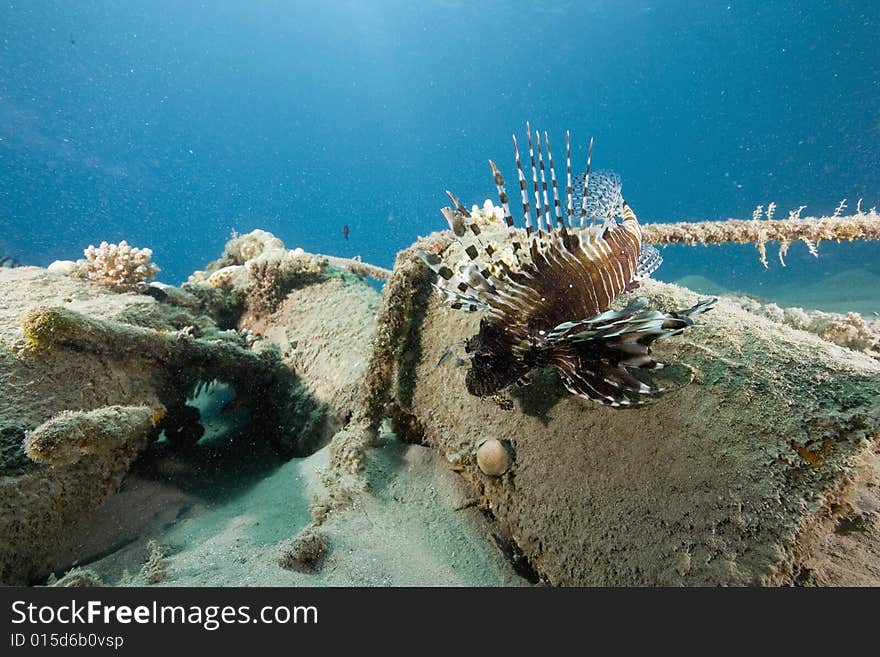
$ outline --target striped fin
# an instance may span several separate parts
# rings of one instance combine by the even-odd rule
[[[550,212],[548,196],[548,188],[545,173],[545,169],[542,154],[542,146],[540,132],[536,131],[535,133],[538,156],[538,161],[542,194],[542,199],[544,211],[544,219],[547,230],[552,232],[553,228],[550,218]]]
[[[580,220],[580,226],[584,227],[587,214],[587,199],[589,187],[590,174],[593,145],[593,140],[591,137],[589,145],[586,170],[584,177],[582,196],[582,202]]]
[[[622,408],[640,406],[663,393],[664,389],[654,387],[639,380],[625,369],[608,365],[589,356],[583,355],[572,349],[555,357],[554,365],[564,386],[571,393],[614,408]]]
[[[622,186],[619,176],[612,171],[605,170],[594,172],[590,175],[589,192],[587,196],[586,215],[591,226],[598,222],[606,226],[618,218],[623,216],[625,203],[622,194]],[[574,190],[574,196],[582,196],[585,189],[583,185],[586,175],[576,178]]]
[[[557,229],[564,229],[565,225],[561,214],[560,201],[556,174],[554,168],[552,152],[548,134],[545,130],[544,137],[547,150],[552,188],[554,200],[554,210]]]
[[[483,254],[490,263],[494,263],[494,250],[492,246],[484,241],[481,235],[482,231],[477,224],[474,216],[460,202],[451,192],[447,191],[447,194],[456,206],[455,212],[449,208],[442,208],[441,212],[471,261],[475,260]]]
[[[504,216],[504,222],[508,228],[508,232],[514,252],[520,251],[521,247],[517,234],[514,222],[511,215],[509,205],[509,199],[506,191],[503,177],[500,171],[493,161],[489,162],[498,193],[499,199],[502,205]]]
[[[539,233],[544,230],[544,215],[539,192],[537,171],[529,121],[526,122],[527,140],[531,164],[533,187],[535,199],[535,207],[537,218],[537,224]]]
[[[515,160],[517,169],[520,188],[525,227],[527,235],[531,235],[533,231],[533,225],[531,217],[530,206],[526,189],[526,180],[524,175],[519,151],[515,135],[512,136],[513,141]]]
[[[658,249],[652,245],[646,244],[642,244],[640,255],[637,264],[635,280],[640,281],[648,278],[661,266],[663,259]]]
[[[556,328],[550,338],[556,342],[551,359],[565,385],[571,392],[613,407],[638,406],[667,390],[636,379],[632,371],[658,369],[664,367],[651,356],[651,345],[657,340],[673,336],[694,325],[696,316],[713,308],[717,300],[710,297],[687,309],[665,313],[655,310],[645,310],[645,300],[637,300],[621,311],[610,311],[581,322],[570,322]]]
[[[458,275],[435,254],[419,252],[418,257],[433,271],[438,275],[437,289],[444,304],[469,310],[484,310],[488,308],[488,302],[486,298],[486,288],[472,276],[467,277]]]
[[[527,122],[533,189],[540,227],[536,232],[531,217],[530,193],[523,169],[516,136],[512,138],[526,230],[524,238],[510,214],[509,200],[500,170],[490,160],[490,165],[503,210],[514,261],[507,256],[502,260],[482,233],[475,216],[452,194],[447,192],[454,206],[442,210],[467,258],[449,268],[437,255],[427,255],[422,258],[439,275],[438,288],[451,291],[444,296],[447,303],[488,309],[490,320],[513,331],[509,348],[524,352],[545,340],[546,335],[567,319],[592,316],[607,310],[612,300],[634,282],[641,245],[641,237],[634,214],[630,223],[611,221],[607,227],[598,225],[568,232],[560,207],[558,185],[548,134],[537,131],[532,142],[531,125]],[[622,202],[618,178],[597,176],[598,186],[590,177],[587,210],[596,216],[601,206],[616,209]],[[570,169],[570,136],[566,133],[567,201],[570,221],[574,221]],[[548,182],[554,188],[555,220],[550,218]],[[545,143],[551,177],[548,181],[543,154]],[[541,187],[537,184],[539,166],[541,171]],[[538,159],[534,159],[534,146],[539,148]]]
[[[700,314],[714,308],[717,298],[708,298],[687,309],[666,313],[656,310],[646,310],[646,301],[638,298],[621,311],[609,311],[587,319],[561,324],[550,332],[548,341],[568,341],[609,340],[627,335],[649,336],[651,342],[677,334],[695,323],[694,318]]]
[[[463,310],[469,312],[483,311],[487,309],[486,305],[475,298],[467,295],[463,295],[451,289],[437,285],[436,288],[442,303],[456,310]]]
[[[566,158],[567,180],[567,209],[568,225],[570,229],[574,229],[574,213],[573,204],[574,190],[572,181],[571,162],[571,147],[570,132],[566,130]]]

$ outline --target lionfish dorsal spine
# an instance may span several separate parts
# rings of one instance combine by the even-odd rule
[[[520,154],[517,143],[516,136],[512,135],[514,151],[520,189],[526,235],[530,236],[534,230],[531,216],[530,207],[526,185],[526,179],[523,172]]]
[[[571,162],[571,145],[570,132],[566,130],[566,159],[567,181],[567,209],[568,227],[573,230],[574,226],[574,217],[573,198],[574,190],[572,181]]]
[[[593,140],[589,142],[586,171],[574,181],[571,170],[571,137],[566,131],[566,214],[564,218],[549,136],[532,130],[528,121],[526,127],[532,178],[529,190],[515,134],[513,142],[526,236],[513,222],[503,176],[493,161],[489,162],[501,205],[509,245],[485,229],[482,214],[467,209],[452,193],[447,192],[453,206],[442,210],[459,246],[442,257],[437,253],[419,255],[438,276],[437,286],[447,305],[472,311],[485,310],[478,334],[466,341],[471,363],[464,380],[470,393],[483,397],[497,393],[538,367],[553,365],[568,391],[613,407],[639,406],[665,390],[636,378],[634,372],[662,367],[651,357],[651,343],[676,334],[695,323],[693,317],[711,308],[715,300],[704,300],[692,308],[665,313],[644,308],[644,302],[636,302],[621,311],[609,310],[614,299],[654,272],[663,260],[655,247],[644,245],[637,217],[623,198],[619,178],[611,172],[591,172]],[[550,210],[549,187],[554,199],[553,215]],[[531,217],[531,195],[535,205],[536,219]],[[580,205],[579,222],[575,216],[577,198]]]
[[[581,205],[580,226],[583,229],[587,215],[587,202],[588,194],[591,163],[593,147],[593,140],[591,137],[589,144],[586,169],[583,188]]]
[[[515,224],[510,211],[509,200],[502,174],[494,162],[490,159],[489,161],[500,202],[502,206],[505,225],[507,226],[512,248],[515,254],[521,247]]]
[[[636,270],[642,241],[637,221],[620,196],[619,179],[612,174],[598,174],[595,187],[590,176],[593,140],[588,143],[587,171],[575,187],[571,173],[571,133],[566,133],[566,198],[569,227],[574,223],[574,199],[580,197],[582,228],[569,231],[562,214],[558,183],[548,134],[536,131],[533,137],[528,121],[526,125],[532,176],[531,191],[524,171],[516,137],[512,137],[525,224],[525,242],[512,217],[503,176],[494,162],[489,161],[501,206],[512,253],[500,258],[496,245],[482,234],[479,216],[468,210],[454,194],[447,192],[454,207],[441,210],[466,257],[458,264],[446,267],[439,256],[427,256],[422,258],[441,277],[438,286],[448,305],[467,310],[488,310],[491,318],[502,322],[505,317],[522,319],[528,326],[551,328],[562,313],[571,312],[585,316],[603,311],[618,294],[637,285],[637,278],[650,267]],[[531,194],[536,205],[537,231],[531,215]],[[550,212],[549,190],[552,185],[555,221]],[[544,149],[550,170],[549,181],[545,164]],[[589,226],[583,216],[590,216]]]
[[[548,195],[548,187],[545,174],[545,167],[542,155],[542,146],[540,132],[535,130],[535,135],[538,154],[538,161],[542,194],[544,221],[548,231],[551,230],[550,209]]]
[[[565,227],[561,212],[560,203],[556,173],[554,167],[552,152],[548,133],[544,131],[544,139],[547,150],[554,204],[554,211],[557,228],[562,230]]]
[[[526,130],[532,174],[532,179],[538,230],[539,234],[544,231],[544,225],[543,208],[541,202],[539,190],[537,171],[533,145],[529,122],[526,122]]]

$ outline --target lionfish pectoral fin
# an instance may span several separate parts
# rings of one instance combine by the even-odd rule
[[[670,314],[679,319],[687,318],[692,320],[695,317],[714,308],[718,301],[717,297],[711,297],[700,301],[690,308],[680,311],[674,311]]]
[[[643,405],[664,392],[664,390],[645,383],[633,376],[626,368],[611,362],[594,361],[590,358],[581,358],[575,348],[567,355],[558,356],[554,360],[554,365],[564,386],[572,393],[614,408],[623,408]]]
[[[574,393],[613,407],[639,406],[667,390],[642,381],[634,376],[634,372],[641,370],[655,370],[664,367],[651,356],[651,345],[657,340],[675,335],[695,324],[694,318],[714,306],[718,299],[711,298],[703,300],[689,308],[668,313],[646,309],[639,299],[622,311],[609,311],[590,319],[558,326],[551,334],[555,343],[553,363],[567,388]]]
[[[657,310],[646,309],[644,299],[638,298],[621,311],[608,311],[594,317],[578,321],[561,324],[549,332],[549,340],[555,342],[564,342],[602,341],[612,345],[618,342],[617,338],[624,338],[623,342],[631,342],[637,340],[639,344],[648,345],[656,340],[672,336],[695,324],[695,317],[713,308],[717,302],[717,298],[704,299],[690,308],[665,313]]]

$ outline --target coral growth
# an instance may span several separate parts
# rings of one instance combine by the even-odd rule
[[[75,276],[78,271],[78,266],[76,262],[69,260],[56,260],[48,265],[47,270],[51,273],[70,276]]]
[[[279,544],[277,561],[278,565],[285,569],[304,573],[313,572],[319,568],[321,560],[327,549],[327,540],[325,535],[312,527],[308,526],[299,532],[292,538]]]
[[[252,284],[249,297],[251,310],[258,314],[272,313],[291,289],[318,280],[325,271],[326,261],[321,257],[306,253],[300,248],[289,251],[265,251],[260,255],[246,262],[245,266]]]
[[[833,215],[826,217],[801,217],[806,205],[790,211],[787,218],[779,219],[775,217],[777,205],[771,202],[766,208],[762,205],[757,207],[749,220],[703,221],[641,224],[643,242],[659,245],[679,244],[704,245],[727,243],[754,243],[764,266],[769,266],[766,251],[767,242],[779,242],[779,262],[785,267],[785,258],[791,243],[803,241],[812,255],[818,255],[818,245],[822,241],[880,240],[880,216],[874,207],[864,212],[859,201],[854,215],[843,216],[847,204],[842,201]],[[499,231],[505,228],[502,211],[488,199],[481,208],[474,205],[471,210],[479,227]],[[492,242],[494,250],[504,249],[504,241]],[[499,257],[510,265],[502,250]]]
[[[167,557],[166,550],[155,540],[150,540],[146,546],[149,551],[147,560],[142,568],[140,572],[140,577],[148,584],[152,585],[160,583],[168,578],[170,571],[170,566]]]
[[[300,248],[287,250],[282,241],[270,233],[259,229],[242,236],[235,235],[226,245],[223,256],[209,265],[205,271],[195,272],[189,279],[190,284],[206,284],[216,289],[230,290],[240,299],[244,299],[252,314],[263,315],[273,312],[291,289],[318,280],[324,273],[328,261],[323,257],[307,253]]]
[[[266,253],[275,252],[285,252],[285,247],[282,241],[267,231],[257,229],[244,235],[235,235],[225,246],[223,260],[228,260],[230,264],[242,265]]]
[[[28,347],[35,350],[49,347],[59,340],[72,335],[77,331],[77,326],[70,316],[59,308],[54,309],[38,308],[30,311],[22,318],[21,326],[24,337]]]
[[[60,578],[56,580],[53,575],[47,582],[48,586],[57,587],[79,588],[82,587],[102,587],[106,585],[99,576],[90,570],[79,567],[74,567],[66,573]]]
[[[213,272],[206,280],[207,284],[214,288],[231,290],[236,286],[236,281],[241,279],[242,275],[246,273],[243,265],[230,265],[221,268]]]
[[[880,359],[880,333],[859,314],[852,312],[845,314],[830,313],[822,311],[807,311],[797,307],[783,308],[773,303],[765,303],[749,297],[735,295],[732,299],[745,310],[799,330],[813,333],[825,340],[856,351],[865,352]]]
[[[152,280],[160,270],[152,261],[152,249],[132,247],[124,240],[117,244],[111,244],[105,241],[98,247],[90,244],[84,251],[85,258],[77,261],[77,274],[100,285],[119,291],[133,290],[141,283]]]
[[[774,241],[780,244],[779,259],[784,267],[784,258],[791,244],[802,240],[813,255],[817,255],[818,244],[822,241],[880,240],[880,216],[873,208],[867,212],[861,212],[860,205],[856,215],[840,216],[845,205],[838,206],[839,211],[830,217],[801,217],[802,207],[789,213],[789,217],[784,219],[774,219],[775,205],[771,203],[765,214],[763,206],[757,207],[751,220],[738,220],[647,224],[642,226],[643,239],[649,243],[661,245],[672,244],[686,244],[755,243],[763,264],[767,267],[766,244]]]

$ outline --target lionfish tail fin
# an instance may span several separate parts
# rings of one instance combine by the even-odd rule
[[[551,333],[551,337],[556,343],[552,360],[564,384],[570,392],[613,407],[628,407],[641,405],[668,390],[636,378],[635,372],[659,369],[665,366],[651,356],[651,347],[654,342],[680,333],[696,323],[694,318],[714,307],[717,298],[704,299],[690,308],[665,313],[655,310],[646,310],[644,301],[639,299],[620,311],[610,311],[580,322],[570,322],[560,326]]]

